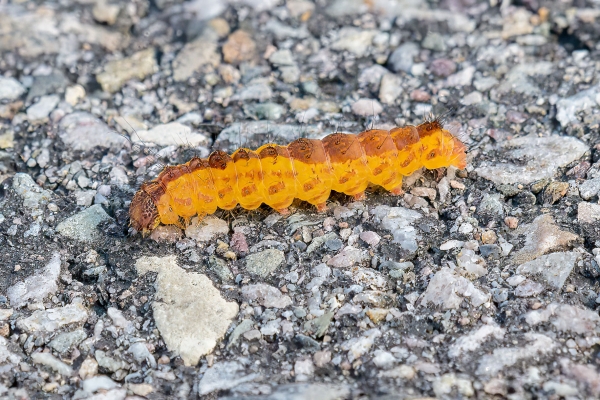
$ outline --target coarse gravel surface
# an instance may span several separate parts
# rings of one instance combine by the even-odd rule
[[[596,0],[527,1],[467,0],[128,0],[0,1],[0,399],[319,399],[589,399],[600,397],[600,2]],[[145,238],[128,230],[128,208],[134,193],[166,166],[222,150],[289,142],[301,136],[319,138],[336,131],[351,132],[419,123],[430,114],[447,113],[446,126],[469,147],[467,170],[418,171],[405,179],[404,194],[396,197],[372,187],[363,202],[333,194],[325,214],[297,201],[285,217],[269,209],[220,211],[183,229],[162,225]]]

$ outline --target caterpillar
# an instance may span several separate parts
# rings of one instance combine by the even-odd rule
[[[231,154],[219,150],[212,153],[205,159],[195,157],[185,164],[165,167],[156,179],[143,184],[130,203],[130,226],[136,231],[146,234],[161,224],[178,226],[185,229],[192,216],[213,214],[219,208],[229,211],[238,205],[247,210],[256,209],[263,203],[283,214],[289,213],[288,208],[296,197],[316,206],[319,212],[326,210],[326,202],[332,190],[350,195],[359,200],[364,198],[364,192],[369,183],[380,186],[396,195],[402,194],[402,179],[422,167],[430,169],[453,166],[463,170],[466,166],[466,146],[443,127],[441,118],[427,120],[418,126],[397,127],[390,130],[371,129],[357,134],[333,133],[320,140],[300,138],[285,146],[270,143],[253,150],[241,147]]]

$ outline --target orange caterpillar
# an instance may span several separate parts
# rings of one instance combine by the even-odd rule
[[[430,169],[452,166],[462,169],[466,166],[466,147],[448,131],[444,129],[438,118],[415,126],[398,127],[390,130],[370,130],[357,134],[334,133],[320,140],[300,138],[285,146],[266,144],[254,151],[242,147],[230,155],[222,151],[215,151],[206,159],[195,157],[185,164],[166,167],[155,180],[143,184],[132,200],[130,207],[130,224],[136,230],[145,234],[161,224],[172,224],[185,228],[192,216],[212,214],[219,208],[229,210],[239,204],[245,209],[252,210],[264,203],[281,213],[288,213],[288,208],[296,197],[315,205],[320,212],[326,210],[326,202],[332,190],[362,199],[369,183],[379,185],[397,195],[402,193],[402,178],[422,167]]]

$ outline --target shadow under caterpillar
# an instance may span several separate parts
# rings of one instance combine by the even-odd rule
[[[422,167],[429,169],[453,166],[463,170],[466,166],[466,146],[443,127],[439,118],[414,126],[397,127],[390,130],[368,130],[358,134],[334,133],[320,140],[300,138],[285,146],[266,144],[255,150],[240,148],[230,155],[222,151],[215,151],[206,159],[195,157],[185,164],[165,167],[156,179],[143,184],[132,200],[130,207],[130,224],[132,228],[145,234],[161,224],[172,224],[185,229],[192,216],[212,214],[219,208],[229,210],[239,205],[245,209],[252,210],[264,203],[281,213],[286,213],[294,199],[298,198],[316,206],[319,211],[326,211],[326,202],[332,190],[362,199],[369,183],[381,186],[395,195],[401,194],[402,179]]]

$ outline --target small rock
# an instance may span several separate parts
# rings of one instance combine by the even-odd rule
[[[479,375],[490,377],[496,376],[500,371],[504,370],[508,367],[514,365],[530,358],[547,354],[552,352],[556,349],[556,344],[552,339],[545,335],[531,332],[528,332],[523,335],[529,343],[523,347],[503,347],[495,349],[491,354],[487,354],[480,358],[476,372]]]
[[[87,335],[83,329],[78,329],[71,332],[62,333],[53,338],[53,340],[47,345],[57,352],[62,354],[67,352],[87,338]]]
[[[96,360],[99,366],[108,370],[112,372],[115,372],[121,369],[129,369],[128,364],[124,361],[110,356],[104,351],[96,350],[94,354]]]
[[[411,42],[406,42],[401,45],[394,50],[388,59],[388,63],[392,71],[397,72],[402,71],[410,73],[412,67],[414,63],[414,58],[420,53],[420,48],[418,44]]]
[[[246,258],[246,270],[252,274],[260,276],[261,278],[265,278],[272,274],[279,266],[285,262],[285,255],[282,250],[272,249],[268,249],[257,253],[248,255]]]
[[[112,219],[104,210],[101,205],[95,204],[72,216],[61,222],[56,228],[57,232],[63,236],[68,238],[90,243],[98,240],[101,238],[101,234],[96,228],[100,223]]]
[[[365,259],[365,256],[362,251],[352,246],[348,246],[339,253],[327,261],[327,265],[331,266],[335,268],[347,268],[357,263],[359,263]]]
[[[116,22],[121,9],[118,4],[114,4],[106,3],[105,0],[101,0],[97,2],[92,10],[92,14],[95,20],[101,23],[104,23],[108,25],[114,25]]]
[[[313,356],[313,360],[315,365],[319,368],[323,368],[324,367],[331,362],[331,352],[327,350],[322,350],[324,351],[317,351]]]
[[[73,150],[78,151],[87,151],[92,150],[95,146],[106,148],[114,146],[122,147],[127,140],[112,130],[102,121],[93,115],[86,112],[75,112],[62,118],[59,125],[59,136],[63,143]]]
[[[88,319],[88,311],[82,304],[78,302],[71,303],[73,304],[46,310],[37,310],[29,317],[18,320],[16,324],[18,328],[29,333],[37,332],[40,333],[44,332],[47,333],[53,332],[66,325],[77,323],[82,323]]]
[[[460,253],[456,256],[458,267],[463,268],[470,277],[477,278],[487,275],[487,271],[486,264],[485,260],[481,257],[475,254],[473,250],[466,249],[462,249]]]
[[[231,64],[237,64],[243,61],[248,61],[253,59],[256,54],[256,44],[250,35],[250,34],[242,30],[237,30],[230,35],[227,41],[222,48],[224,61]]]
[[[505,224],[511,229],[516,229],[518,226],[518,222],[519,222],[518,218],[514,217],[506,217],[504,220]]]
[[[402,84],[402,80],[398,75],[387,73],[382,76],[379,92],[379,99],[381,103],[389,105],[394,104],[396,100],[401,96],[403,92]],[[372,111],[370,115],[373,115]]]
[[[580,158],[588,151],[588,146],[576,138],[565,136],[555,136],[539,137],[534,134],[505,141],[500,144],[500,148],[506,151],[504,159],[529,159],[527,163],[496,162],[492,165],[484,165],[474,169],[478,175],[497,184],[512,184],[517,183],[528,184],[546,178],[552,178],[559,168],[563,167]]]
[[[142,80],[148,76],[158,71],[159,68],[156,61],[154,48],[150,48],[133,54],[132,56],[119,60],[110,62],[105,65],[102,73],[98,74],[96,78],[102,87],[103,91],[110,93],[118,91],[128,81],[135,78]]]
[[[377,206],[371,212],[377,219],[383,229],[390,230],[394,238],[393,243],[398,243],[405,251],[414,252],[418,249],[417,240],[419,237],[415,228],[410,225],[423,216],[418,212],[401,207]]]
[[[447,59],[436,59],[431,62],[429,66],[429,70],[435,75],[441,77],[447,77],[453,74],[457,70],[457,66],[455,62],[451,60]]]
[[[224,299],[207,276],[197,273],[189,273],[177,265],[175,256],[167,257],[142,257],[136,261],[136,270],[140,276],[148,272],[157,272],[156,289],[155,299],[152,304],[153,312],[156,325],[169,350],[181,356],[186,365],[196,365],[200,357],[211,352],[218,342],[226,333],[233,318],[237,317],[239,306],[234,302],[229,302]]]
[[[204,396],[215,391],[230,389],[243,383],[252,381],[259,378],[259,374],[253,373],[247,374],[247,367],[236,361],[225,361],[216,363],[204,373],[198,384],[198,392],[200,396]]]
[[[569,232],[561,230],[555,223],[553,217],[549,214],[545,214],[537,217],[530,225],[522,226],[513,232],[514,236],[524,235],[525,239],[525,246],[513,256],[513,261],[517,263],[524,263],[532,260],[542,255],[558,249],[562,249],[570,246],[579,239],[579,236]]]
[[[593,224],[600,220],[600,205],[586,202],[580,202],[578,205],[578,222],[586,224]]]
[[[32,105],[27,109],[27,117],[31,123],[42,123],[47,121],[51,111],[54,110],[60,101],[60,97],[57,95],[49,95],[40,97],[38,101]]]
[[[194,75],[194,73],[201,70],[203,66],[208,65],[215,67],[220,64],[220,56],[217,50],[217,40],[211,35],[206,33],[194,40],[185,44],[182,50],[176,56],[172,63],[173,71],[173,80],[180,82],[185,81]]]
[[[298,381],[308,380],[307,379],[314,374],[314,365],[311,359],[306,359],[304,360],[298,360],[295,362],[294,369],[295,374]]]
[[[589,89],[581,91],[570,97],[559,100],[556,105],[557,109],[557,113],[556,117],[563,128],[570,124],[579,122],[578,114],[583,111],[589,110],[598,106],[597,98],[600,93],[600,86],[597,85]]]
[[[564,196],[567,192],[569,188],[569,184],[566,182],[551,182],[545,189],[542,196],[544,204],[554,204]]]
[[[22,281],[11,286],[6,290],[6,294],[12,306],[17,308],[25,305],[29,302],[42,302],[48,295],[56,293],[58,289],[57,284],[61,269],[61,261],[59,253],[54,253],[51,259],[41,272],[31,276]]]
[[[377,100],[371,99],[362,98],[355,102],[352,106],[352,112],[356,115],[365,117],[378,115],[383,112],[383,108]]]
[[[149,130],[140,130],[130,135],[132,142],[153,143],[159,146],[190,146],[195,147],[208,145],[209,139],[204,135],[199,133],[193,132],[191,128],[178,122],[172,122],[167,124],[158,125]]]
[[[420,302],[423,306],[430,302],[436,305],[441,305],[443,309],[457,309],[464,298],[469,298],[471,303],[474,307],[478,307],[489,300],[490,296],[485,294],[474,286],[472,282],[461,276],[457,276],[454,272],[448,268],[443,268],[436,273],[429,283],[425,292],[422,296]]]
[[[547,284],[559,290],[561,290],[579,258],[579,254],[572,252],[558,252],[538,257],[534,260],[524,263],[517,268],[516,273],[533,277],[539,277]]]
[[[434,380],[432,385],[435,395],[439,398],[451,394],[455,390],[460,396],[470,397],[474,395],[475,393],[473,386],[470,380],[466,378],[460,378],[453,373],[447,373]]]
[[[41,364],[49,367],[55,371],[60,374],[68,377],[72,375],[73,371],[71,367],[66,364],[58,359],[50,353],[36,352],[31,355],[32,361],[37,364]]]
[[[208,216],[200,221],[198,217],[193,218],[190,225],[186,228],[185,232],[186,236],[199,242],[207,242],[220,235],[227,235],[229,232],[229,227],[227,222],[221,219],[212,216]]]
[[[83,390],[89,393],[95,393],[100,390],[109,390],[120,386],[114,381],[107,376],[103,375],[98,376],[94,376],[86,379],[82,382],[82,386]]]
[[[584,181],[579,187],[579,191],[581,198],[585,200],[589,200],[596,196],[600,196],[600,175],[598,177]]]
[[[85,379],[96,375],[98,371],[98,364],[96,360],[88,357],[82,363],[79,369],[78,374],[81,379]]]
[[[26,90],[20,82],[15,79],[11,77],[0,76],[0,100],[14,101],[21,97],[26,91]]]
[[[86,92],[83,86],[79,85],[75,85],[67,88],[65,92],[65,101],[71,105],[74,106],[78,104],[81,99],[85,98]]]
[[[373,247],[378,245],[381,239],[381,237],[376,233],[372,231],[362,231],[359,236],[361,240],[362,240],[368,244]]]
[[[292,301],[290,297],[281,293],[281,291],[274,287],[264,284],[256,284],[252,285],[247,285],[242,287],[241,292],[243,297],[248,300],[256,300],[261,305],[268,308],[272,307],[282,309],[292,304]]]
[[[348,51],[358,57],[362,57],[368,54],[369,51],[372,47],[372,42],[376,32],[375,30],[364,30],[352,27],[343,26],[338,33],[338,39],[331,44],[331,49],[340,51],[344,50]]]
[[[458,87],[471,85],[472,81],[475,71],[475,67],[471,66],[465,66],[462,70],[454,74],[447,77],[446,79],[445,86],[453,88]]]
[[[515,296],[520,297],[529,297],[536,296],[541,293],[545,289],[544,285],[528,279],[524,280],[515,290]]]

